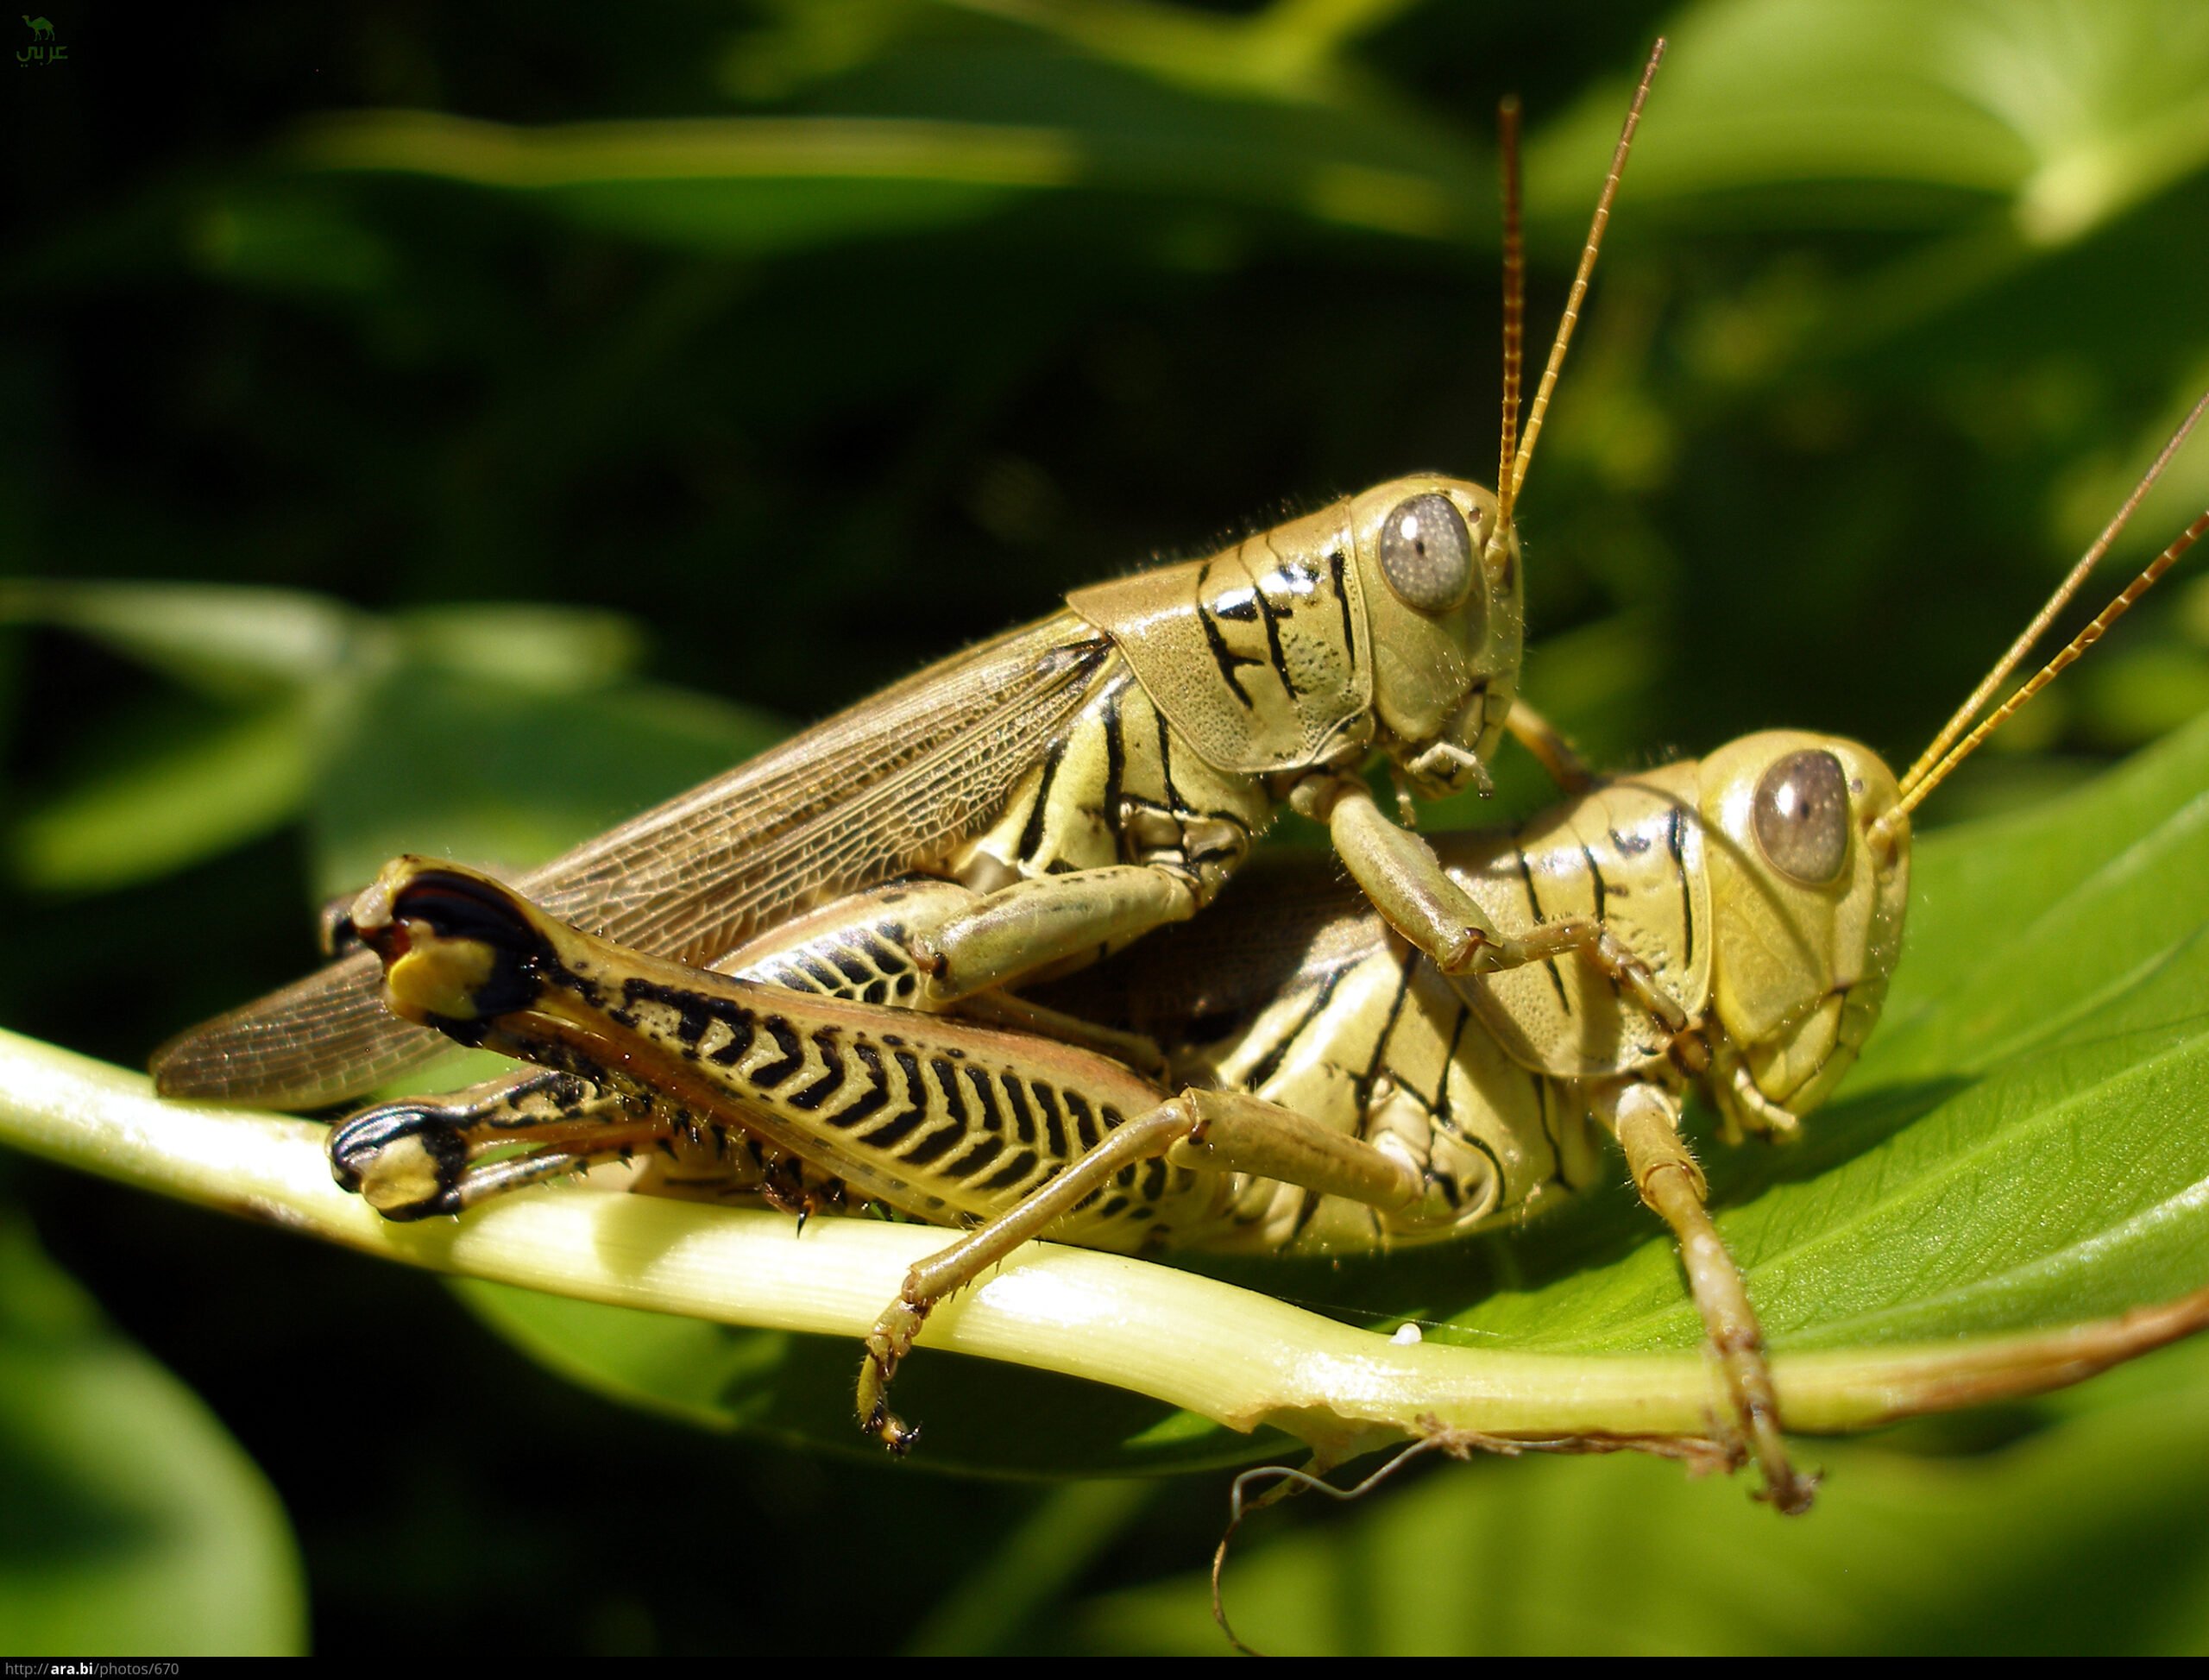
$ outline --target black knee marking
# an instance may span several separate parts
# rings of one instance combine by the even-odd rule
[[[340,1125],[331,1134],[327,1148],[335,1181],[349,1193],[364,1194],[379,1165],[391,1163],[394,1151],[412,1151],[412,1173],[419,1181],[416,1193],[397,1199],[371,1196],[372,1202],[385,1218],[403,1223],[459,1211],[458,1186],[468,1163],[468,1145],[446,1111],[418,1104],[399,1104],[369,1111]]]

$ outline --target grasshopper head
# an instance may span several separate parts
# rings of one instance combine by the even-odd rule
[[[1713,1006],[1726,1042],[1738,1054],[1752,1090],[1714,1081],[1715,1097],[1730,1120],[1750,1129],[1770,1129],[1817,1106],[1851,1064],[1877,1017],[1898,953],[1908,887],[1908,827],[1879,823],[1899,802],[1897,778],[1880,759],[1860,745],[1835,737],[1777,730],[1735,740],[1703,762],[1702,805],[1713,904]]]
[[[1494,493],[1463,480],[1418,474],[1376,486],[1352,500],[1350,527],[1359,588],[1368,621],[1373,667],[1373,702],[1379,743],[1425,796],[1440,796],[1472,784],[1497,743],[1518,686],[1523,634],[1523,593],[1515,530],[1497,534],[1500,506]]]

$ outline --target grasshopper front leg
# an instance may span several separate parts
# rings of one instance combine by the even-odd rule
[[[860,1428],[900,1454],[911,1447],[918,1432],[888,1410],[888,1387],[935,1304],[975,1280],[1022,1244],[1079,1211],[1137,1163],[1161,1157],[1173,1165],[1216,1175],[1239,1173],[1293,1184],[1318,1194],[1344,1197],[1383,1211],[1406,1211],[1437,1199],[1418,1169],[1394,1155],[1274,1104],[1246,1094],[1189,1088],[1117,1128],[1095,1148],[1021,1203],[910,1268],[897,1299],[882,1314],[868,1337],[857,1391]]]
[[[1194,916],[1203,902],[1189,879],[1180,871],[1153,865],[1118,865],[1023,880],[979,897],[973,908],[912,939],[910,948],[916,964],[928,977],[927,1002],[940,1006],[1008,984],[1040,968],[1121,944],[1143,933]]]
[[[1759,1463],[1766,1484],[1763,1496],[1784,1513],[1797,1514],[1809,1508],[1818,1477],[1794,1470],[1780,1432],[1780,1416],[1761,1331],[1740,1269],[1709,1216],[1707,1180],[1679,1132],[1679,1098],[1657,1085],[1632,1081],[1595,1092],[1595,1112],[1615,1132],[1643,1201],[1668,1224],[1677,1240],[1690,1291],[1703,1319],[1708,1343],[1718,1362],[1738,1425]]]
[[[1299,813],[1326,823],[1337,853],[1381,916],[1451,977],[1485,975],[1578,950],[1627,991],[1635,1003],[1673,1035],[1683,1034],[1690,1023],[1688,1011],[1658,986],[1651,968],[1598,921],[1581,916],[1550,922],[1519,937],[1503,934],[1469,893],[1450,877],[1431,845],[1387,819],[1363,781],[1331,774],[1305,779],[1291,794]]]

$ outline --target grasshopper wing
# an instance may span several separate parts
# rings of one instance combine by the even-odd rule
[[[702,966],[806,905],[933,864],[994,813],[1086,697],[1113,648],[1110,639],[1073,613],[1062,613],[940,663],[721,777],[619,827],[522,878],[519,888],[555,916],[652,954]],[[381,965],[362,951],[282,990],[190,1030],[156,1052],[152,1072],[163,1095],[233,1100],[304,1110],[369,1092],[444,1051],[445,1039],[393,1017],[381,1004]]]

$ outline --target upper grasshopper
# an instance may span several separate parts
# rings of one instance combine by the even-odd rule
[[[550,910],[639,951],[705,965],[809,905],[919,871],[973,888],[978,902],[916,952],[938,1006],[1117,945],[1206,905],[1286,799],[1330,821],[1343,860],[1391,917],[1454,972],[1525,961],[1446,878],[1430,849],[1381,817],[1357,772],[1377,752],[1405,786],[1436,797],[1478,782],[1512,713],[1522,651],[1522,588],[1514,513],[1664,42],[1658,41],[1633,101],[1541,385],[1517,436],[1521,301],[1514,109],[1507,106],[1504,414],[1498,489],[1425,473],[1388,481],[1208,556],[1074,591],[1063,611],[939,664],[522,878],[520,890]],[[356,952],[301,982],[189,1031],[156,1053],[153,1070],[162,1093],[316,1107],[369,1090],[435,1054],[438,1041],[382,1010],[374,959]]]

